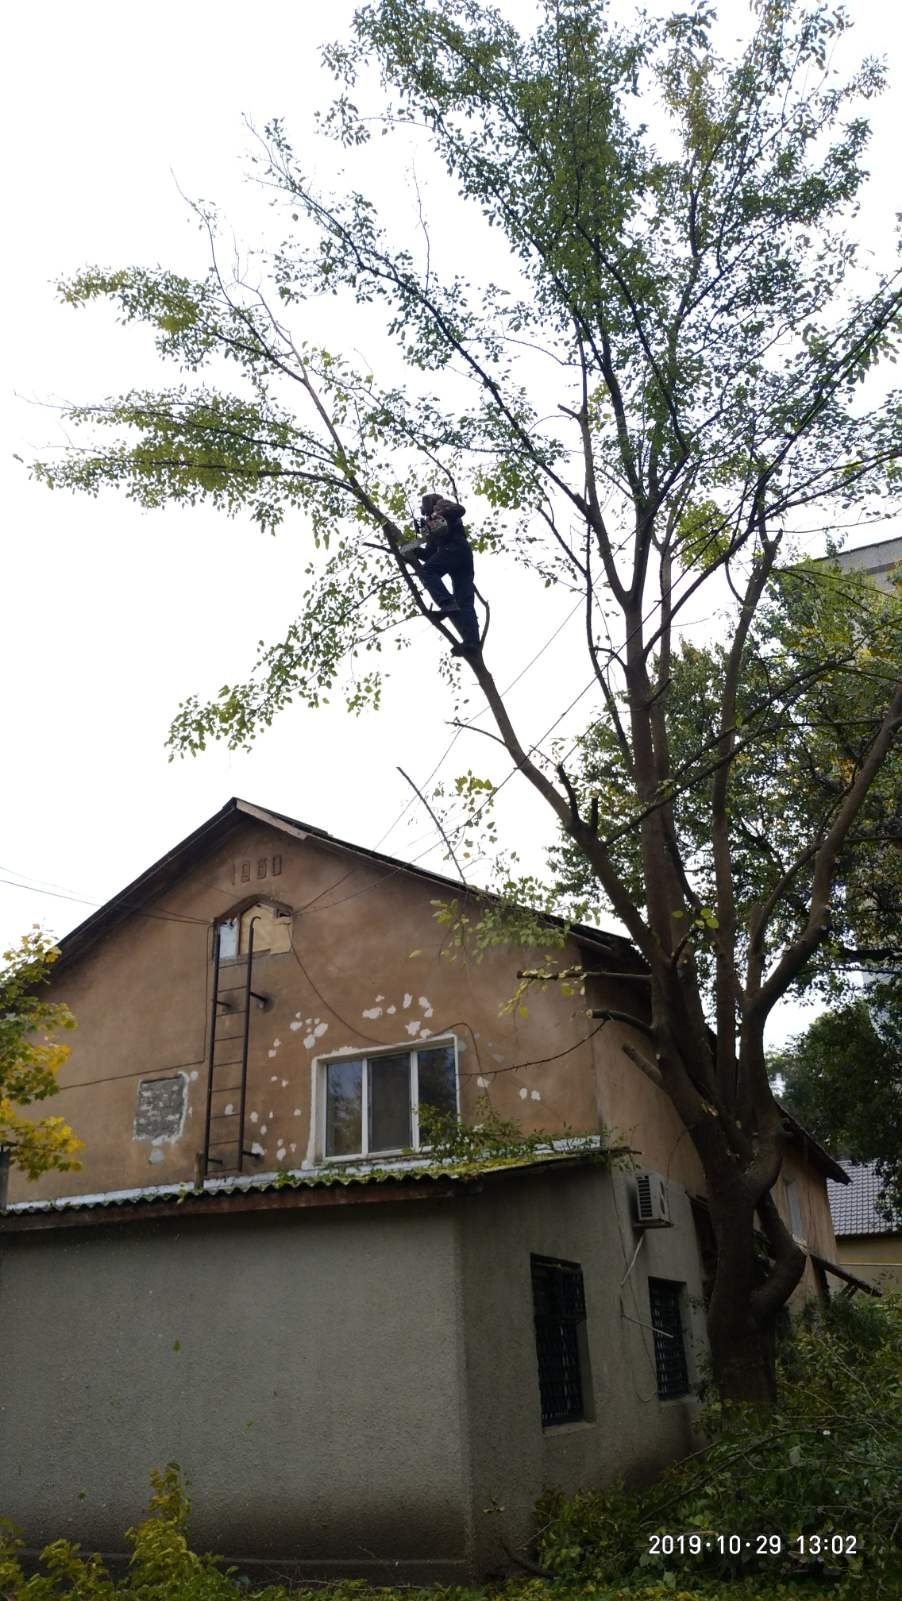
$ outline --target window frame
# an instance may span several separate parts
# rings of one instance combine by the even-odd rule
[[[541,1425],[543,1430],[556,1429],[593,1421],[591,1379],[588,1355],[587,1309],[583,1268],[581,1263],[532,1252],[530,1256],[530,1280]],[[540,1324],[552,1328],[572,1330],[576,1359],[576,1376],[578,1384],[578,1408],[560,1416],[546,1414],[543,1397],[543,1366],[540,1339]],[[553,1269],[562,1275],[568,1275],[578,1282],[579,1309],[575,1314],[556,1309],[554,1313],[539,1311],[537,1305],[537,1268]]]
[[[317,1152],[321,1161],[331,1163],[352,1163],[405,1155],[408,1148],[403,1146],[369,1150],[369,1117],[370,1084],[369,1063],[384,1057],[408,1054],[411,1098],[411,1148],[414,1153],[427,1152],[432,1148],[420,1144],[419,1110],[419,1052],[450,1046],[454,1054],[455,1118],[460,1119],[460,1090],[459,1047],[457,1035],[446,1034],[418,1041],[406,1041],[358,1053],[331,1053],[320,1056],[315,1063]],[[361,1063],[361,1129],[364,1148],[357,1152],[344,1154],[330,1154],[327,1150],[328,1086],[328,1070],[331,1065]]]
[[[796,1176],[784,1174],[782,1179],[790,1233],[797,1242],[805,1242],[807,1234],[802,1207],[802,1198],[801,1187]]]
[[[686,1336],[686,1322],[684,1311],[687,1289],[686,1282],[661,1278],[655,1275],[648,1275],[650,1325],[652,1330],[657,1396],[658,1402],[665,1403],[685,1399],[693,1394],[693,1382]],[[664,1329],[655,1319],[661,1313],[654,1307],[652,1286],[659,1286],[673,1292],[679,1335],[679,1353],[685,1385],[683,1389],[661,1392],[661,1369],[659,1361],[659,1328],[665,1338],[669,1337],[669,1331]]]

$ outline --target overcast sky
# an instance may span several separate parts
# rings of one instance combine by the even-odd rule
[[[100,398],[164,376],[139,335],[118,329],[108,313],[61,308],[52,283],[83,265],[161,264],[202,273],[203,245],[182,195],[216,199],[245,239],[260,215],[260,198],[245,179],[250,139],[242,118],[284,117],[309,171],[326,183],[347,158],[313,137],[313,110],[328,103],[332,83],[319,66],[318,45],[343,33],[354,8],[345,0],[327,6],[163,0],[149,11],[89,0],[77,7],[34,0],[11,11],[6,23],[4,301],[6,307],[3,477],[2,654],[4,777],[0,804],[0,938],[8,942],[37,920],[61,936],[237,793],[363,844],[444,867],[434,831],[417,803],[397,822],[411,795],[396,765],[424,782],[448,745],[450,709],[435,670],[438,646],[431,632],[403,657],[381,712],[353,720],[339,708],[288,711],[248,756],[214,749],[196,760],[168,763],[163,740],[179,700],[193,690],[205,697],[250,667],[258,638],[278,638],[295,612],[306,554],[302,527],[288,524],[276,541],[204,510],[144,513],[112,494],[93,500],[47,493],[11,457],[45,453],[62,440],[55,404]],[[479,578],[493,601],[493,667],[502,686],[514,679],[566,618],[573,599],[550,592],[533,593],[488,561]],[[575,616],[521,680],[510,701],[525,737],[538,740],[589,676],[578,651],[581,620]],[[882,251],[887,221],[898,209],[898,86],[875,111],[869,242]],[[896,87],[902,78],[898,11],[879,0],[854,0],[857,52],[886,53]],[[532,867],[552,832],[541,804],[511,783],[503,822]],[[487,740],[464,734],[441,771],[503,773]],[[407,205],[409,169],[371,163],[381,208]],[[531,5],[507,0],[507,14],[528,23]],[[789,1009],[775,1025],[775,1037],[798,1021]]]

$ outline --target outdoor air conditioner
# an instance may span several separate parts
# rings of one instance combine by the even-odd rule
[[[661,1175],[651,1172],[644,1172],[636,1175],[636,1209],[635,1226],[642,1228],[672,1226],[668,1193],[666,1181]]]

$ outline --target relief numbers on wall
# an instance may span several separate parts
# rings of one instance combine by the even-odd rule
[[[233,862],[231,870],[231,884],[244,883],[264,879],[270,876],[274,877],[280,875],[282,871],[282,858],[280,853],[272,856]]]

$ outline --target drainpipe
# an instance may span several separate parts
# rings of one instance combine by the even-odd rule
[[[0,1215],[6,1212],[8,1201],[8,1188],[11,1157],[11,1148],[7,1145],[0,1145]]]

